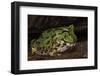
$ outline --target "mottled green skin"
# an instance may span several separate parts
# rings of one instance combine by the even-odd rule
[[[59,44],[60,46],[61,41],[63,41],[65,43],[75,43],[77,40],[77,38],[74,32],[74,25],[69,25],[68,27],[66,26],[59,27],[48,29],[43,32],[38,39],[34,39],[31,41],[32,53],[34,53],[43,54],[38,52],[44,52],[43,56],[44,55],[48,55],[49,52],[55,52],[56,53],[57,52],[56,48]]]

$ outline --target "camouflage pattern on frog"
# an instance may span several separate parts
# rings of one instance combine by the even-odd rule
[[[73,25],[59,27],[48,29],[43,32],[38,39],[33,39],[31,42],[32,54],[35,55],[33,54],[44,55],[50,55],[48,56],[60,55],[60,53],[61,53],[68,50],[69,48],[75,46],[75,42],[77,41],[77,38],[74,32],[74,25],[72,24]]]

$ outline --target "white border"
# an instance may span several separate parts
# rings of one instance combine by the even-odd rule
[[[73,67],[88,66],[94,66],[94,11],[90,10],[83,10],[79,9],[81,10],[75,9],[65,9],[55,8],[51,8],[35,7],[31,7],[21,6],[20,9],[20,70],[38,69],[54,68],[69,67]],[[56,16],[54,15],[61,16],[77,16],[88,17],[88,58],[86,59],[72,59],[56,60],[52,60],[36,61],[28,61],[27,58],[28,57],[27,54],[28,56],[27,51],[27,44],[28,46],[27,42],[28,38],[27,40],[28,34],[27,36],[28,30],[27,31],[28,24],[27,26],[28,22],[27,17],[28,14],[39,15],[52,15]]]

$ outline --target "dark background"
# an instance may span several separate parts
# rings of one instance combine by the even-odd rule
[[[88,18],[86,17],[71,17],[65,16],[67,17],[63,16],[50,16],[34,15],[28,15],[28,60],[42,60],[46,59],[44,60],[49,59],[71,59],[76,58],[74,59],[79,58],[86,58],[88,57],[87,54],[88,53],[87,48],[87,42],[88,34],[87,36],[88,26],[87,28]],[[55,57],[44,56],[40,56],[34,55],[34,57],[31,53],[31,50],[30,43],[33,38],[35,39],[38,38],[41,33],[45,30],[49,28],[52,28],[62,26],[64,25],[69,26],[70,24],[74,24],[75,28],[75,33],[78,39],[78,40],[75,47],[71,50],[70,50],[62,55],[61,57],[59,56],[60,57],[55,56]]]

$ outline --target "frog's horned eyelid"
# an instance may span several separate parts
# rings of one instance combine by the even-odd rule
[[[69,30],[64,28],[63,31],[67,31],[68,33]]]
[[[64,29],[63,32],[68,32],[69,30],[68,29]]]

